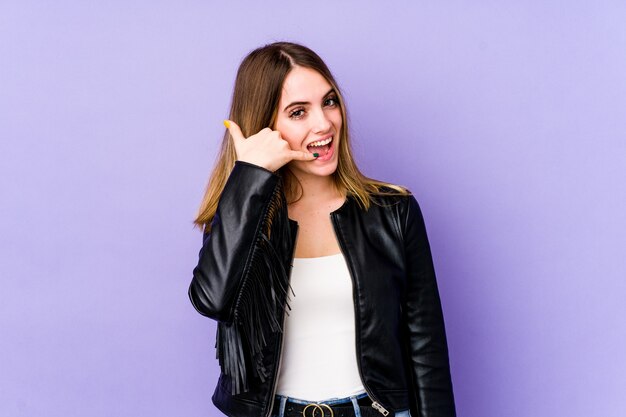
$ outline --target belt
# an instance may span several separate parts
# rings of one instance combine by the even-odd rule
[[[297,417],[355,417],[354,404],[349,400],[345,402],[329,404],[314,402],[303,404],[291,401],[288,399],[285,405],[285,409],[284,413],[286,417],[292,416]],[[367,395],[357,399],[357,404],[361,407],[371,408],[372,401]],[[280,397],[277,396],[274,401],[273,410],[273,414],[278,415],[278,411],[280,406]]]

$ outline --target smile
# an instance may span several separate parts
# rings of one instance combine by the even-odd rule
[[[322,162],[330,160],[333,155],[334,151],[334,143],[333,136],[329,138],[324,140],[318,141],[312,143],[307,146],[308,151],[312,153],[318,153],[319,155],[316,159],[310,162],[320,161]]]
[[[312,147],[323,146],[328,144],[332,141],[333,137],[331,135],[331,137],[325,140],[318,141],[310,143],[307,147]]]

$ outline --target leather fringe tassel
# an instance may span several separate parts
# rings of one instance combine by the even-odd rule
[[[264,214],[262,225],[255,242],[250,260],[246,268],[238,297],[235,301],[234,319],[232,324],[218,322],[216,338],[216,355],[223,373],[229,377],[231,393],[235,395],[249,390],[249,377],[255,377],[264,382],[269,374],[263,363],[263,355],[262,351],[267,344],[271,333],[284,330],[279,320],[280,314],[284,302],[291,309],[286,299],[290,288],[288,273],[281,258],[281,247],[291,247],[287,203],[283,192],[281,179],[274,190]]]

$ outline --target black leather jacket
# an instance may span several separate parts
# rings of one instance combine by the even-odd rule
[[[333,227],[353,281],[357,362],[363,384],[382,416],[409,408],[413,417],[456,416],[443,317],[431,254],[421,210],[414,196],[376,196],[381,205],[374,204],[365,212],[350,195],[341,207],[330,214]],[[211,401],[229,417],[268,417],[277,411],[272,408],[280,362],[285,311],[288,307],[288,285],[298,228],[297,222],[288,218],[281,177],[265,168],[238,160],[228,178],[209,232],[204,233],[202,246],[189,290],[191,302],[198,312],[217,321],[216,349],[222,371]]]

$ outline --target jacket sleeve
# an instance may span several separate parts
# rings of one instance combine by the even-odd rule
[[[222,322],[232,323],[234,319],[236,300],[240,294],[245,269],[250,267],[250,256],[263,219],[264,212],[276,187],[279,179],[277,175],[261,167],[241,161],[236,161],[219,200],[217,209],[211,224],[210,232],[204,233],[197,266],[193,270],[193,276],[189,290],[189,297],[194,307],[200,314]]]
[[[432,258],[424,221],[419,205],[414,196],[410,195],[407,202],[403,231],[404,235],[405,254],[407,265],[407,291],[403,309],[409,341],[409,355],[411,363],[411,378],[414,384],[411,399],[411,413],[421,417],[452,417],[456,416],[447,345],[443,315]]]
[[[231,392],[235,394],[248,389],[248,380],[251,373],[264,380],[268,373],[263,363],[262,350],[267,344],[272,332],[281,331],[280,308],[284,303],[289,285],[288,276],[282,256],[284,245],[290,245],[290,237],[286,203],[280,176],[262,167],[242,161],[236,161],[218,201],[216,212],[209,231],[203,234],[203,241],[188,292],[192,304],[199,313],[218,321],[216,344],[217,353],[223,373],[231,377]]]

